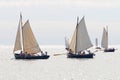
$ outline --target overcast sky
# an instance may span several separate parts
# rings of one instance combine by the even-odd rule
[[[120,4],[119,6],[120,1],[118,0],[0,0],[0,45],[14,45],[15,38],[18,25],[19,15],[21,11],[23,18],[23,22],[25,22],[28,18],[30,21],[31,27],[37,40],[40,45],[64,45],[64,37],[66,36],[70,38],[73,34],[76,24],[76,19],[78,15],[81,20],[82,16],[85,16],[85,21],[87,26],[88,32],[93,43],[94,44],[96,36],[99,40],[99,44],[101,41],[101,39],[103,27],[105,27],[107,24],[109,31],[109,44],[116,45],[116,44],[120,44],[120,36],[119,38],[120,30]]]

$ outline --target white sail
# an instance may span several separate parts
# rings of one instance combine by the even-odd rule
[[[74,51],[76,53],[80,51],[86,50],[87,49],[93,46],[90,40],[86,27],[84,19],[84,16],[79,23],[77,25],[73,36],[70,44],[70,50],[71,48],[73,52]]]
[[[108,47],[108,33],[106,29],[104,27],[103,29],[103,33],[102,38],[101,47],[105,48],[106,50]]]
[[[65,44],[66,48],[69,48],[69,40],[66,36],[65,38]]]
[[[35,54],[39,52],[41,52],[41,51],[37,42],[32,31],[28,20],[27,21],[22,28],[22,32],[23,42],[23,51],[26,52],[28,53],[26,54]]]
[[[90,40],[86,27],[84,17],[83,17],[77,27],[77,34],[76,47],[77,49],[76,50],[77,52],[85,50],[93,46]]]
[[[19,21],[17,33],[15,43],[13,52],[18,50],[22,50],[21,41],[21,37],[20,33],[21,23],[20,25],[21,21],[21,17],[20,15],[20,20]]]

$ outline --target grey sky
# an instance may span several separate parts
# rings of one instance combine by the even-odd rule
[[[120,34],[119,29],[120,31],[120,4],[119,6],[120,1],[118,0],[0,0],[0,44],[3,45],[13,45],[15,39],[17,28],[19,17],[19,13],[22,12],[24,23],[28,18],[30,21],[30,23],[36,38],[39,44],[44,45],[64,45],[64,37],[66,36],[71,37],[75,28],[76,24],[76,18],[78,15],[81,20],[82,16],[85,16],[85,19],[88,31],[91,39],[94,44],[94,41],[97,36],[98,37],[100,42],[101,38],[102,32],[102,30],[107,24],[109,28],[109,43],[112,44],[118,44],[120,43],[120,39],[118,35],[117,37],[117,34]]]

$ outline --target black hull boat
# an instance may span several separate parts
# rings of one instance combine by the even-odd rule
[[[93,46],[93,45],[89,37],[85,22],[84,18],[84,16],[81,20],[80,22],[78,17],[77,20],[77,24],[74,32],[70,43],[68,41],[68,50],[66,47],[66,49],[68,52],[67,57],[70,58],[93,58],[94,54],[91,52],[89,51],[91,50],[88,50],[89,48]],[[86,53],[87,50],[89,52]]]
[[[16,60],[17,59],[47,59],[51,56],[47,55],[32,55],[34,56],[29,55],[25,56],[25,55],[18,54],[14,54]]]
[[[94,58],[92,57],[96,55],[92,53],[88,54],[70,54],[68,53],[67,57],[70,58]]]
[[[103,33],[101,46],[105,49],[102,51],[107,52],[114,52],[116,50],[113,48],[108,48],[108,27],[104,28],[103,29]]]
[[[114,52],[116,50],[113,48],[108,48],[110,49],[105,49],[104,52]]]
[[[48,59],[49,58],[49,54],[48,56],[46,51],[44,55],[43,51],[40,49],[38,42],[37,42],[33,33],[30,25],[29,20],[27,20],[24,24],[23,26],[22,22],[23,24],[22,20],[22,16],[20,13],[20,18],[18,26],[18,30],[17,31],[15,43],[13,52],[14,52],[15,59]],[[38,53],[41,53],[41,55],[36,54]]]

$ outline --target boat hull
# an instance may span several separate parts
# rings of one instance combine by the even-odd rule
[[[114,52],[116,50],[113,48],[109,48],[111,49],[105,49],[104,52]]]
[[[70,58],[93,58],[94,54],[92,53],[90,54],[68,54],[67,57]]]
[[[102,49],[100,47],[96,47],[95,49]]]
[[[51,56],[47,55],[45,55],[39,56],[41,55],[35,56],[24,56],[20,54],[14,54],[16,60],[17,59],[47,59]]]

